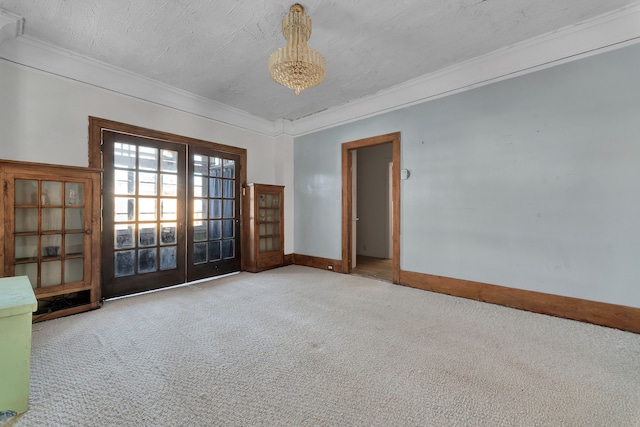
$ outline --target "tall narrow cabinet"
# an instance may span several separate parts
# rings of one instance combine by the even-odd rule
[[[99,307],[100,297],[100,171],[86,168],[8,161],[0,161],[0,175],[3,187],[0,212],[0,239],[3,243],[0,249],[0,276],[28,276],[39,304],[37,309],[32,320],[38,321],[76,313]]]
[[[257,272],[276,267],[282,266],[284,262],[284,217],[283,213],[284,205],[284,186],[261,184],[248,184],[244,189],[244,232],[243,269],[252,272]]]

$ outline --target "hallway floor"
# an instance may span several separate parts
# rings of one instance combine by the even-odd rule
[[[392,259],[383,259],[360,255],[357,255],[356,264],[356,268],[352,269],[352,274],[375,278],[389,282],[393,282],[392,265]]]

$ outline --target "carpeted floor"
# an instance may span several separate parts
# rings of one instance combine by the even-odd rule
[[[640,335],[392,285],[384,282],[296,266],[256,274],[244,273],[213,281],[108,302],[99,310],[37,324],[33,328],[32,370],[30,411],[7,422],[12,426],[239,426],[266,425],[289,426],[640,426]]]

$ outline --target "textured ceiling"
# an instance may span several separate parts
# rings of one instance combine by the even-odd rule
[[[270,120],[282,118],[293,120],[354,100],[443,68],[637,2],[633,0],[398,0],[391,2],[376,0],[309,0],[302,3],[314,23],[309,46],[326,56],[327,76],[324,83],[297,96],[290,90],[271,81],[267,68],[269,53],[285,44],[280,27],[281,20],[294,1],[199,0],[0,0],[1,8],[25,18],[24,33],[29,36]]]

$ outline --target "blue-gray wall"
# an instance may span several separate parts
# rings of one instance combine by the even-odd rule
[[[640,45],[634,45],[342,126],[294,139],[295,200],[294,251],[302,254],[341,259],[341,143],[400,130],[402,146],[402,167],[411,170],[411,177],[401,187],[401,269],[611,303],[640,307]]]

